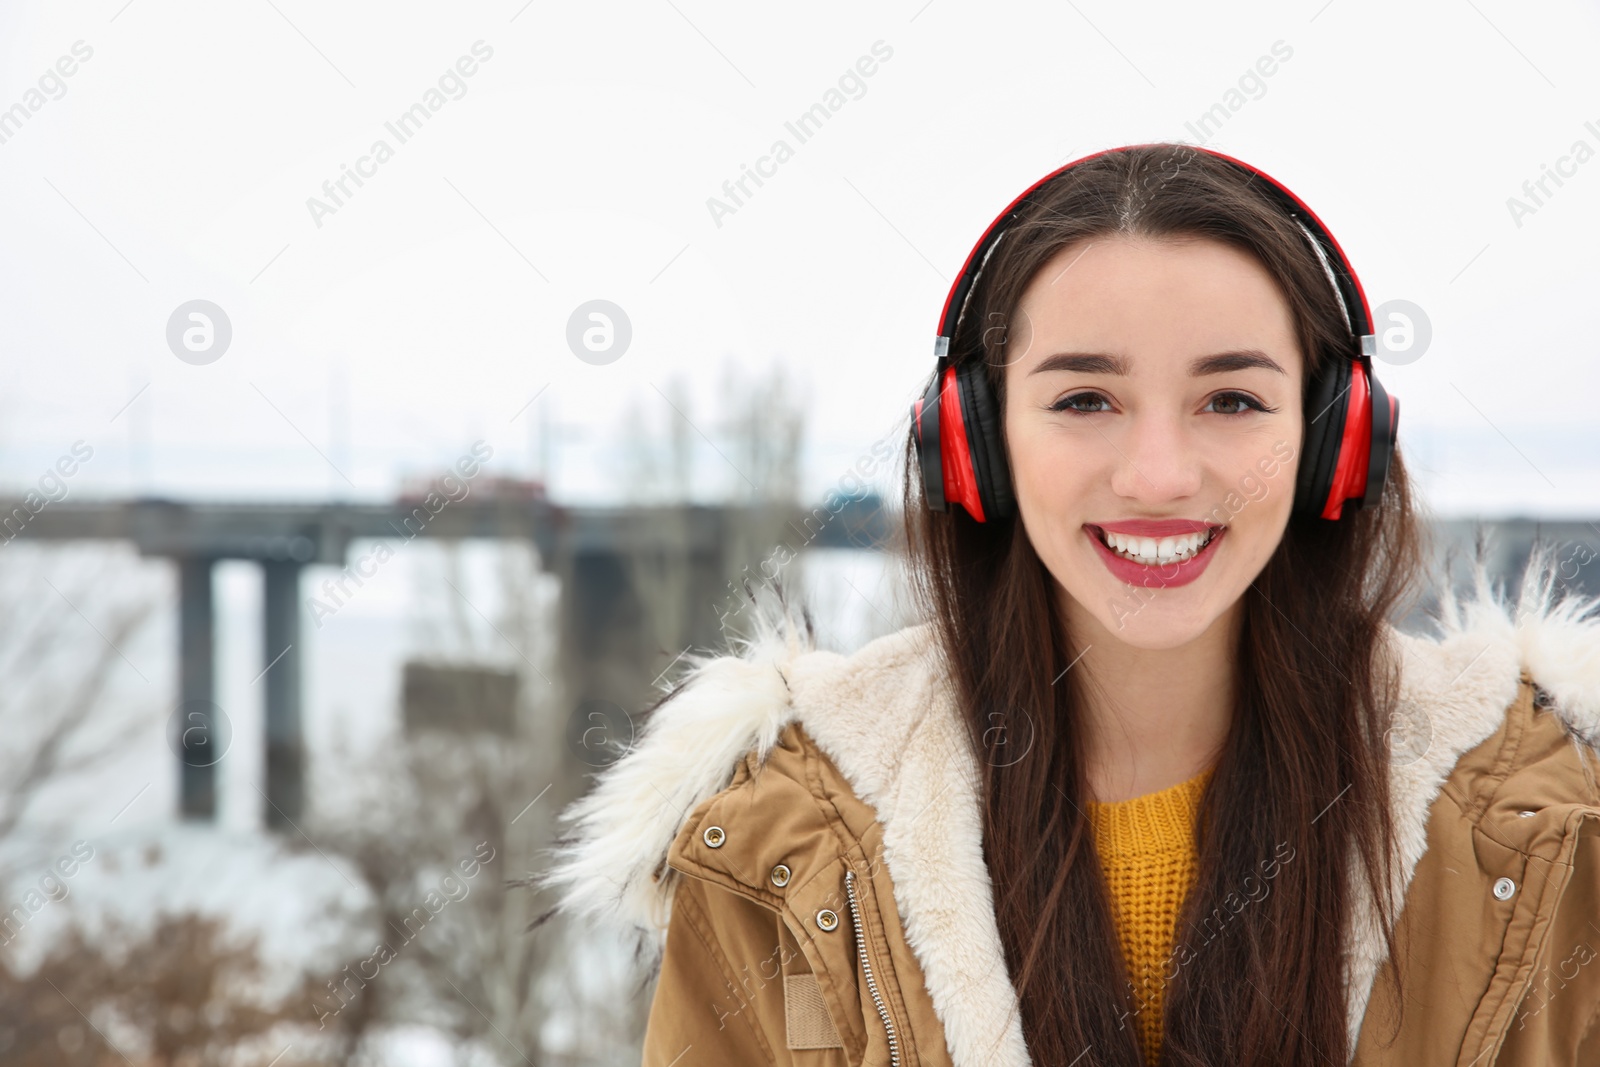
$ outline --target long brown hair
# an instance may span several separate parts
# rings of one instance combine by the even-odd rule
[[[1356,869],[1375,900],[1391,958],[1389,745],[1398,669],[1383,653],[1385,626],[1413,593],[1425,547],[1402,456],[1394,455],[1379,508],[1357,510],[1336,522],[1292,515],[1279,546],[1243,596],[1234,719],[1197,814],[1198,874],[1180,914],[1163,1000],[1163,1062],[1172,1065],[1346,1063],[1351,1053],[1341,956]],[[932,622],[983,773],[984,847],[1008,969],[1020,996],[1024,1036],[1036,1064],[1143,1064],[1132,994],[1086,815],[1083,671],[1067,671],[1080,652],[1059,616],[1050,576],[1016,517],[979,524],[958,507],[938,514],[925,508],[913,443],[904,454],[903,500],[911,587],[920,609]],[[1303,356],[1302,392],[1331,359],[1349,358],[1353,342],[1329,278],[1298,225],[1232,164],[1180,144],[1157,144],[1101,155],[1071,168],[1043,187],[985,264],[949,353],[954,361],[982,359],[993,396],[1004,411],[1005,324],[1029,282],[1051,257],[1073,242],[1102,235],[1216,239],[1254,255],[1275,279],[1291,310]]]

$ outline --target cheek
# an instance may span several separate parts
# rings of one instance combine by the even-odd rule
[[[1092,476],[1085,461],[1082,443],[1045,427],[1018,426],[1008,436],[1008,467],[1020,514],[1055,517],[1073,508],[1077,502],[1085,498]]]
[[[1287,460],[1270,451],[1271,442],[1294,439],[1275,434],[1267,446],[1240,455],[1233,466],[1233,476],[1226,484],[1226,505],[1222,512],[1230,517],[1233,565],[1239,573],[1254,576],[1273,555],[1285,532],[1293,507],[1298,450]]]
[[[1066,473],[1067,468],[1053,452],[1049,436],[1021,424],[1021,420],[1013,419],[1006,423],[1007,468],[1016,505],[1016,514],[1036,552],[1047,562],[1054,555],[1048,540],[1059,525],[1058,515],[1080,490]]]

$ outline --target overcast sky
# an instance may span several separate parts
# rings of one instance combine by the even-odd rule
[[[1600,286],[1600,107],[1593,55],[1600,31],[1592,4],[1529,7],[1498,0],[1398,4],[1356,0],[1265,5],[928,3],[768,5],[682,0],[600,4],[113,0],[68,4],[7,1],[0,16],[0,183],[5,219],[0,250],[0,486],[20,490],[81,439],[94,453],[70,481],[74,495],[379,498],[404,474],[447,465],[483,438],[499,474],[537,471],[540,426],[557,427],[553,491],[571,501],[615,495],[623,425],[689,419],[698,445],[696,495],[713,500],[737,485],[716,408],[727,366],[785,366],[812,413],[804,484],[818,495],[897,426],[930,362],[935,323],[951,277],[983,226],[1019,191],[1064,161],[1110,145],[1197,137],[1198,118],[1220,103],[1229,117],[1202,142],[1252,162],[1293,188],[1329,225],[1353,261],[1374,306],[1405,299],[1426,311],[1433,339],[1421,358],[1377,371],[1402,404],[1400,441],[1440,514],[1600,514],[1600,376],[1593,309]],[[198,299],[222,308],[233,334],[221,356],[201,365],[178,358],[167,337],[175,310]],[[567,338],[574,311],[596,299],[623,309],[632,335],[620,357],[603,365],[577,357]],[[835,108],[803,141],[787,126],[818,103]],[[662,395],[674,375],[686,378],[693,403],[680,414]],[[759,164],[768,175],[732,202],[722,188]],[[428,115],[407,131],[398,120],[419,103]]]

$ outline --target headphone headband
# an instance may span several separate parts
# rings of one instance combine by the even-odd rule
[[[1371,327],[1371,313],[1363,287],[1339,244],[1317,215],[1288,188],[1255,166],[1215,150],[1193,146],[1181,146],[1188,151],[1201,152],[1230,163],[1252,177],[1261,179],[1265,190],[1286,214],[1299,224],[1327,272],[1362,357],[1369,359],[1376,354],[1376,339]],[[940,316],[934,355],[945,358],[974,286],[995,247],[1044,185],[1077,165],[1102,156],[1155,145],[1138,144],[1102,150],[1076,159],[1044,176],[1015,198],[990,224],[969,253],[947,297]]]

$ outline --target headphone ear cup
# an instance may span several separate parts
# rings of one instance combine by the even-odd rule
[[[1379,506],[1396,445],[1398,417],[1398,399],[1390,396],[1375,376],[1369,373],[1368,380],[1372,406],[1372,436],[1365,496],[1362,503],[1363,508],[1375,508]]]
[[[1312,380],[1306,405],[1302,452],[1297,472],[1293,512],[1297,515],[1320,517],[1332,487],[1332,480],[1347,414],[1351,369],[1351,360],[1341,356],[1331,361],[1325,372]]]
[[[944,479],[940,440],[941,423],[939,398],[943,374],[936,373],[919,404],[913,404],[911,430],[918,464],[922,477],[926,506],[933,512],[944,512],[947,508],[944,490]]]
[[[1010,517],[1014,510],[1014,498],[1004,451],[999,410],[987,381],[982,361],[975,358],[957,367],[958,394],[962,404],[962,414],[977,480],[980,499],[986,517],[1001,519]]]

